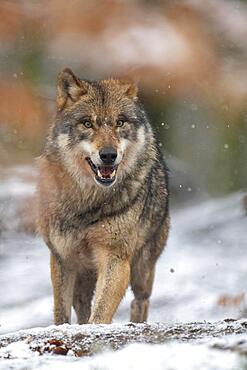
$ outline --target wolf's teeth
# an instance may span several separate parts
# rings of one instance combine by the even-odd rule
[[[101,179],[102,176],[99,170],[97,170],[97,174],[99,178],[100,177]]]
[[[116,170],[114,170],[110,175],[111,179],[112,178],[115,176],[116,172]]]

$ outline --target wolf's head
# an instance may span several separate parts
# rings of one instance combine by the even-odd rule
[[[137,87],[133,82],[111,79],[90,82],[77,78],[70,69],[65,69],[58,75],[57,90],[57,113],[55,123],[50,134],[50,142],[69,171],[84,182],[90,182],[94,181],[99,185],[106,187],[114,184],[120,178],[131,172],[134,165],[145,148],[146,140],[150,133],[150,127],[145,118],[145,114],[137,102]]]

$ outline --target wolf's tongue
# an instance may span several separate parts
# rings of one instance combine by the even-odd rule
[[[113,171],[114,170],[110,167],[101,167],[100,170],[101,175],[105,177],[109,177]]]

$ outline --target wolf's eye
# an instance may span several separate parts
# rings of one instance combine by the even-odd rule
[[[78,129],[83,131],[85,127],[88,128],[88,129],[93,127],[93,125],[90,120],[86,119],[83,119],[79,120],[79,122],[77,122],[76,126]]]
[[[83,118],[83,117],[78,121],[77,125],[81,126],[82,125],[87,128],[92,128],[93,126],[92,122],[91,122],[90,118],[86,117]]]
[[[118,127],[122,127],[124,125],[125,121],[123,119],[119,119],[118,121],[117,119],[116,126]]]
[[[86,121],[83,121],[84,126],[87,128],[92,128],[92,123],[88,120],[84,120]]]

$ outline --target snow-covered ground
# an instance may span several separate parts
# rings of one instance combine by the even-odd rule
[[[242,208],[242,193],[237,193],[221,199],[210,199],[171,210],[172,226],[167,248],[158,262],[149,318],[150,322],[163,322],[167,323],[223,319],[227,317],[237,318],[244,315],[247,268],[246,263],[246,217]],[[42,240],[37,236],[29,235],[23,232],[18,232],[18,218],[16,214],[16,208],[20,201],[34,192],[34,181],[35,175],[32,167],[13,167],[7,171],[1,171],[0,196],[0,226],[3,230],[0,239],[0,333],[38,326],[46,326],[52,324],[52,299],[49,272],[49,253]],[[176,355],[176,344],[170,344],[158,346],[142,345],[132,345],[116,353],[111,353],[84,360],[84,369],[122,369],[115,363],[125,363],[124,369],[138,368],[127,363],[135,353],[141,362],[143,370],[147,368],[147,356],[153,356],[152,369],[204,369],[205,362],[205,369],[222,369],[217,365],[218,353],[215,349],[192,345],[179,344],[179,356]],[[129,309],[132,293],[128,290],[113,322],[127,322],[129,318]],[[67,368],[65,359],[62,366],[61,359],[42,359],[39,369]],[[225,370],[236,368],[237,355],[228,352],[225,356]],[[69,365],[69,369],[79,369],[79,362],[75,358]],[[35,364],[36,358],[29,359],[30,369],[37,368]],[[194,355],[194,362],[190,364],[190,350]],[[174,364],[170,366],[163,364]]]
[[[64,325],[57,327],[53,326],[21,331],[5,336],[0,336],[0,344],[7,345],[0,349],[0,370],[49,369],[53,370],[62,369],[120,370],[157,370],[161,369],[174,370],[200,369],[204,370],[227,370],[246,369],[247,340],[246,327],[247,323],[246,319],[241,321],[218,322],[213,325],[207,323],[181,324],[168,326],[163,324],[154,324],[124,325],[120,324],[104,325]],[[233,331],[239,333],[238,335],[228,335],[221,338],[213,338],[214,335],[222,335]],[[59,347],[67,356],[57,355]],[[119,348],[116,353],[112,348]],[[132,343],[123,347],[124,343]],[[78,357],[79,353],[83,353],[82,357]],[[87,352],[92,356],[84,356]]]
[[[171,342],[167,344],[158,345],[142,344],[132,344],[116,352],[110,351],[88,358],[81,358],[54,356],[35,356],[24,341],[9,345],[5,350],[18,358],[6,360],[0,360],[0,370],[14,369],[23,370],[30,369],[41,370],[112,370],[203,370],[232,370],[241,369],[241,364],[244,360],[236,353],[219,351],[202,344],[190,344]]]

